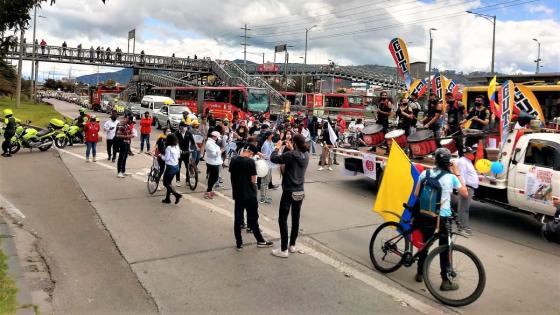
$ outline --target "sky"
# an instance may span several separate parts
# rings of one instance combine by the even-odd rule
[[[244,24],[248,27],[248,60],[261,63],[264,52],[266,61],[274,61],[273,46],[286,42],[289,46],[290,62],[303,62],[306,29],[312,28],[308,31],[307,64],[325,64],[331,60],[340,65],[376,64],[395,66],[387,47],[391,38],[400,37],[407,43],[411,61],[429,61],[429,29],[433,27],[433,66],[441,70],[453,70],[465,72],[490,71],[493,22],[465,11],[471,11],[497,17],[496,30],[496,71],[503,73],[530,73],[535,71],[538,44],[532,39],[537,39],[541,44],[541,72],[560,72],[560,0],[442,0],[430,1],[408,0],[354,0],[348,1],[326,0],[207,0],[203,1],[185,0],[107,0],[105,6],[99,0],[57,0],[54,6],[45,5],[38,11],[37,28],[37,40],[44,39],[50,45],[60,45],[65,40],[71,48],[81,43],[84,47],[110,46],[113,51],[118,46],[126,52],[128,30],[136,29],[136,51],[144,50],[148,54],[186,56],[210,57],[214,59],[243,59],[242,38]],[[40,79],[48,76],[63,77],[118,70],[114,68],[100,68],[89,66],[72,66],[60,64],[42,64],[39,70]],[[24,65],[24,77],[30,73],[30,62]],[[25,36],[31,38],[31,29]]]

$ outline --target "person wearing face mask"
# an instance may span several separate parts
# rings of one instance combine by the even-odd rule
[[[440,142],[439,140],[440,136],[439,132],[440,126],[438,122],[441,116],[443,107],[441,103],[435,94],[431,93],[429,97],[428,111],[427,112],[426,118],[424,118],[422,122],[425,128],[429,129],[433,131],[437,146],[440,147]]]
[[[446,127],[447,131],[447,135],[453,138],[457,147],[459,156],[463,156],[463,141],[461,123],[466,113],[465,107],[463,105],[461,101],[455,100],[455,96],[451,93],[446,93],[446,99],[447,125]]]
[[[178,162],[178,170],[176,174],[176,186],[179,187],[181,186],[180,181],[180,174],[181,164],[184,164],[186,171],[188,168],[189,158],[191,147],[195,145],[194,138],[192,134],[187,128],[187,124],[184,122],[180,122],[179,128],[175,133],[178,140],[178,145],[180,149],[180,158]]]
[[[409,101],[407,98],[403,98],[400,103],[396,113],[399,119],[398,128],[404,130],[406,136],[409,136],[411,132],[410,132],[412,124],[415,118],[413,111],[410,107],[409,105]]]
[[[389,117],[391,114],[393,105],[391,100],[388,97],[388,93],[384,91],[380,93],[380,100],[378,105],[377,114],[377,124],[379,124],[383,126],[383,131],[385,134],[388,130],[389,122]]]
[[[114,112],[110,117],[111,118],[104,123],[103,128],[106,133],[106,143],[107,149],[108,159],[115,163],[117,152],[117,147],[115,143],[116,128],[118,123],[117,116]]]
[[[151,128],[153,121],[152,117],[150,117],[149,112],[146,111],[143,118],[141,119],[140,124],[140,153],[142,153],[144,148],[144,143],[146,143],[146,152],[149,153],[150,151],[150,138]]]
[[[484,96],[478,95],[475,99],[475,105],[469,112],[466,118],[462,123],[463,125],[467,121],[471,121],[470,129],[473,129],[482,131],[489,123],[489,116],[490,118],[489,110],[485,107],[484,102]],[[465,145],[468,146],[472,146],[477,143],[480,137],[474,137],[470,136],[472,137],[467,138]]]

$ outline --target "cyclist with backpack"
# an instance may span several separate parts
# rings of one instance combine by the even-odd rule
[[[438,221],[440,232],[439,241],[439,245],[447,245],[449,237],[448,232],[448,228],[451,224],[452,213],[451,204],[451,195],[456,189],[461,197],[468,198],[468,192],[465,184],[456,165],[451,162],[451,152],[445,148],[438,148],[435,153],[435,168],[422,172],[419,178],[419,184],[416,186],[415,195],[417,199],[415,208],[420,210],[415,211],[413,224],[415,228],[419,228],[424,240],[428,239],[434,235]],[[459,289],[458,284],[450,281],[447,277],[447,269],[449,262],[448,251],[443,251],[440,255],[440,262],[442,281],[440,288],[441,291],[450,291]],[[422,270],[424,262],[427,256],[427,250],[419,256],[417,273],[415,279],[418,282],[423,282],[423,277]]]

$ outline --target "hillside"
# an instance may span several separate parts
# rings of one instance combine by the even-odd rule
[[[95,84],[98,82],[105,82],[108,80],[113,80],[121,84],[127,84],[132,77],[133,73],[133,69],[124,69],[117,71],[113,72],[97,73],[86,75],[80,76],[76,78],[77,81],[88,84]]]

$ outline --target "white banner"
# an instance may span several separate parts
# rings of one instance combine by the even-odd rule
[[[376,180],[376,155],[372,154],[364,154],[363,157],[363,165],[364,175],[374,180]]]

